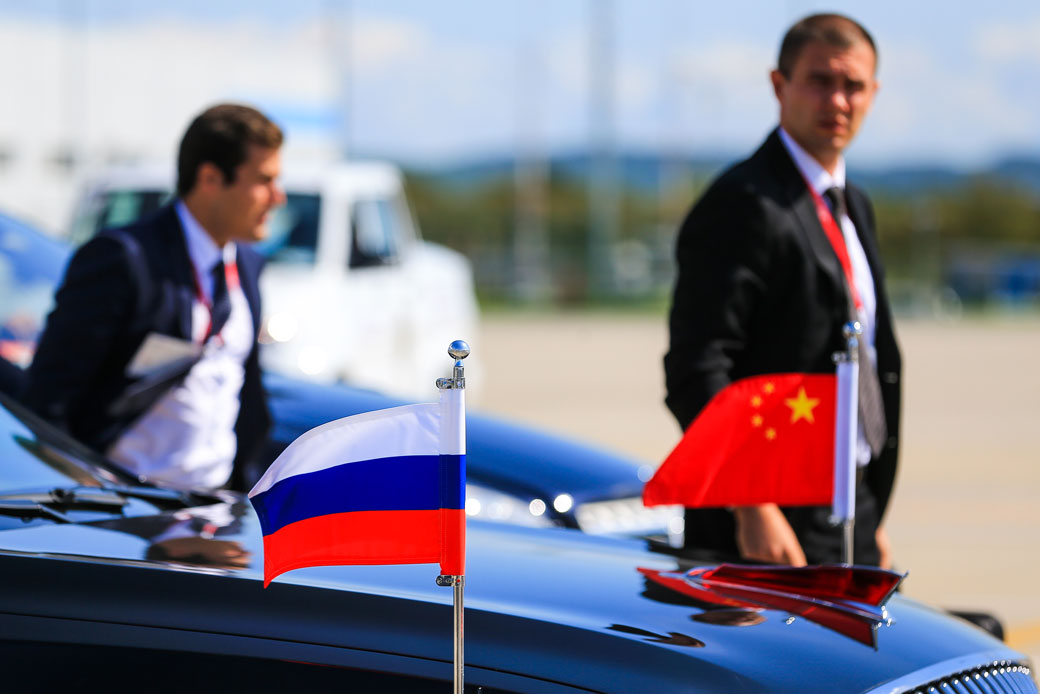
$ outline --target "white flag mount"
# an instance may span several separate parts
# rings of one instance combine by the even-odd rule
[[[856,481],[856,451],[858,423],[859,340],[863,330],[858,322],[850,322],[843,327],[843,334],[846,340],[846,350],[832,355],[837,365],[836,384],[835,441],[834,462],[834,484],[831,522],[842,525],[843,531],[843,562],[851,566],[854,562],[854,540]]]

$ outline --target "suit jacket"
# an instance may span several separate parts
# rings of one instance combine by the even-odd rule
[[[811,193],[775,130],[752,156],[723,173],[693,207],[680,228],[677,245],[678,274],[670,317],[670,348],[664,359],[667,391],[666,403],[685,430],[714,394],[733,381],[748,376],[782,372],[834,373],[832,353],[846,349],[841,327],[847,322],[849,305],[842,268],[818,220]],[[875,347],[889,438],[881,454],[866,467],[865,482],[875,501],[878,521],[886,508],[893,484],[898,452],[901,360],[896,341],[875,234],[873,210],[865,193],[847,184],[848,213],[855,226],[873,274],[877,298]]]
[[[183,373],[127,401],[126,394],[140,389],[140,381],[126,375],[126,368],[148,334],[155,333],[191,340],[192,305],[195,299],[195,277],[182,229],[174,207],[170,205],[126,228],[104,230],[81,247],[71,259],[27,376],[23,398],[28,407],[102,453],[169,388],[181,381]],[[235,428],[238,445],[231,486],[239,487],[241,466],[261,450],[270,422],[258,361],[258,348],[255,344],[246,361],[239,416]],[[255,338],[261,325],[258,280],[263,258],[252,249],[239,244],[237,261],[241,286],[251,309]]]

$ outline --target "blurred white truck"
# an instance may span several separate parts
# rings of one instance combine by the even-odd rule
[[[318,382],[344,381],[407,398],[429,398],[435,393],[435,378],[445,375],[450,365],[445,348],[454,338],[473,340],[479,319],[470,265],[464,255],[422,239],[405,196],[401,171],[391,164],[358,162],[307,165],[286,162],[282,179],[288,202],[271,216],[269,238],[256,246],[269,258],[260,282],[264,312],[261,358],[264,368]],[[145,165],[110,169],[88,178],[69,231],[72,242],[81,243],[102,227],[126,224],[167,202],[174,183],[173,165]]]

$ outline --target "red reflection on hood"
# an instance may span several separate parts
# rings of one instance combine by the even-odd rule
[[[874,567],[839,565],[815,565],[802,567],[782,566],[757,566],[722,564],[715,568],[695,569],[689,572],[688,577],[698,577],[701,581],[713,584],[736,585],[766,589],[809,598],[860,602],[876,607],[884,605],[906,575]]]
[[[684,573],[663,572],[651,569],[639,568],[640,573],[656,583],[704,602],[730,607],[763,607],[781,610],[797,615],[865,645],[876,647],[877,628],[888,619],[883,605],[906,575],[869,567],[829,565],[802,567],[774,566],[748,566],[724,564],[717,567],[700,568]]]

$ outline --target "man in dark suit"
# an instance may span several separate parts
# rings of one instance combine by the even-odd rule
[[[177,198],[169,205],[127,228],[104,230],[77,251],[68,266],[28,375],[23,397],[27,405],[77,438],[145,478],[184,488],[242,487],[241,466],[259,451],[270,423],[258,365],[257,338],[260,327],[259,255],[245,244],[265,237],[268,212],[285,200],[278,183],[282,132],[255,108],[226,103],[205,110],[188,127],[179,148]]]
[[[880,523],[891,493],[897,458],[901,368],[876,240],[873,210],[865,194],[845,182],[844,151],[859,129],[876,93],[876,49],[872,38],[860,24],[840,15],[812,15],[795,24],[785,36],[771,81],[780,107],[780,125],[752,156],[719,176],[693,207],[680,229],[677,245],[678,275],[670,317],[670,347],[665,359],[667,404],[685,430],[713,395],[738,378],[784,372],[834,372],[833,354],[846,348],[841,328],[853,317],[864,325],[861,383],[874,378],[874,409],[865,413],[862,397],[857,455],[861,480],[857,489],[855,562],[888,565],[888,543]],[[687,509],[685,545],[762,561],[797,564],[841,561],[841,529],[830,525],[826,507],[781,508],[769,504],[729,509]]]

